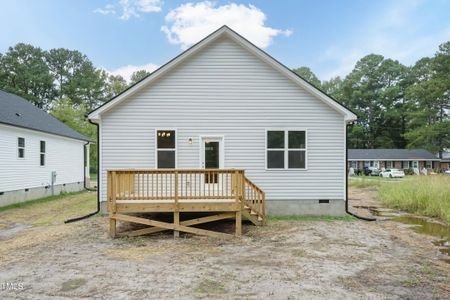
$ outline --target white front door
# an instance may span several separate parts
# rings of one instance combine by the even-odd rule
[[[224,160],[223,147],[223,137],[203,136],[201,138],[200,156],[201,158],[201,169],[222,169]],[[205,183],[211,183],[218,184],[218,177],[216,173],[215,175],[205,176]]]

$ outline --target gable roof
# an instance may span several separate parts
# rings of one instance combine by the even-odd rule
[[[182,53],[159,68],[149,75],[114,97],[88,114],[88,118],[94,122],[98,122],[101,114],[107,111],[133,94],[149,84],[172,69],[183,61],[184,61],[220,37],[227,36],[247,50],[293,81],[314,96],[344,116],[346,121],[353,121],[358,118],[352,111],[325,93],[314,86],[306,80],[288,68],[230,28],[224,25]]]
[[[423,149],[348,149],[348,159],[351,160],[440,160],[434,155],[428,151]]]
[[[84,141],[89,141],[89,139],[55,118],[49,114],[33,105],[32,103],[23,98],[13,94],[0,90],[0,123],[23,128],[34,130],[57,135]]]

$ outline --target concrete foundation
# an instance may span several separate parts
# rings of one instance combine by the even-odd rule
[[[346,215],[345,208],[345,202],[342,198],[342,200],[330,200],[326,204],[327,200],[266,200],[266,209],[268,215],[278,215],[282,216],[295,215],[312,215],[317,216],[321,215],[328,216],[342,216]]]
[[[47,197],[54,195],[58,195],[62,193],[76,192],[84,189],[84,182],[75,182],[71,183],[56,185],[53,188],[53,195],[52,193],[52,189],[50,186],[46,187],[40,187],[25,189],[10,191],[5,191],[0,194],[0,207],[21,202],[24,202],[36,199]]]
[[[107,206],[107,202],[105,201],[101,202],[100,203],[100,214],[103,215],[108,215]]]
[[[345,208],[345,200],[331,200],[327,203],[322,199],[319,204],[319,200],[266,200],[266,209],[268,214],[277,216],[302,215],[327,216],[342,216],[346,215]],[[107,206],[106,202],[101,202],[101,215],[108,215]]]

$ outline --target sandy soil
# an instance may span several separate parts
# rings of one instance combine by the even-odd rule
[[[387,220],[374,222],[335,220],[272,221],[265,227],[244,226],[245,236],[241,239],[226,241],[189,235],[175,240],[170,233],[136,238],[108,239],[106,218],[96,217],[80,222],[66,225],[59,221],[51,223],[34,222],[34,218],[43,219],[34,209],[15,209],[0,213],[0,276],[0,299],[58,299],[90,297],[100,299],[181,299],[204,298],[235,299],[239,298],[258,299],[264,298],[287,299],[332,299],[383,299],[387,298],[428,299],[433,298],[450,299],[450,265],[442,261],[440,254],[431,243],[433,238],[415,233],[404,225]],[[352,199],[375,201],[371,190],[356,190],[351,193]],[[6,283],[22,284],[14,289],[1,289]],[[232,231],[232,224],[224,224],[224,229]],[[27,222],[26,212],[34,214]]]

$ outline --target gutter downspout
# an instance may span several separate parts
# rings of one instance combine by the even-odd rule
[[[345,156],[345,180],[346,190],[345,209],[346,213],[356,218],[367,221],[376,221],[376,218],[365,217],[357,215],[349,211],[348,202],[348,133],[347,135],[348,128],[348,123],[347,125],[346,123],[345,130],[345,139],[346,143]],[[349,125],[353,127],[353,123],[351,123]]]
[[[86,186],[86,173],[84,170],[84,188],[89,191],[97,191],[97,207],[96,211],[83,216],[70,219],[64,221],[65,224],[70,223],[82,220],[88,218],[97,214],[100,212],[100,200],[99,187],[100,189],[99,180],[99,176],[97,175],[97,190],[91,188]],[[99,145],[99,133],[100,135],[99,129],[99,125],[95,123],[91,122],[92,121],[88,119],[89,122],[97,127],[97,173],[99,172],[99,162],[100,158]],[[91,142],[87,142],[84,146],[84,151],[86,151],[86,146]]]

